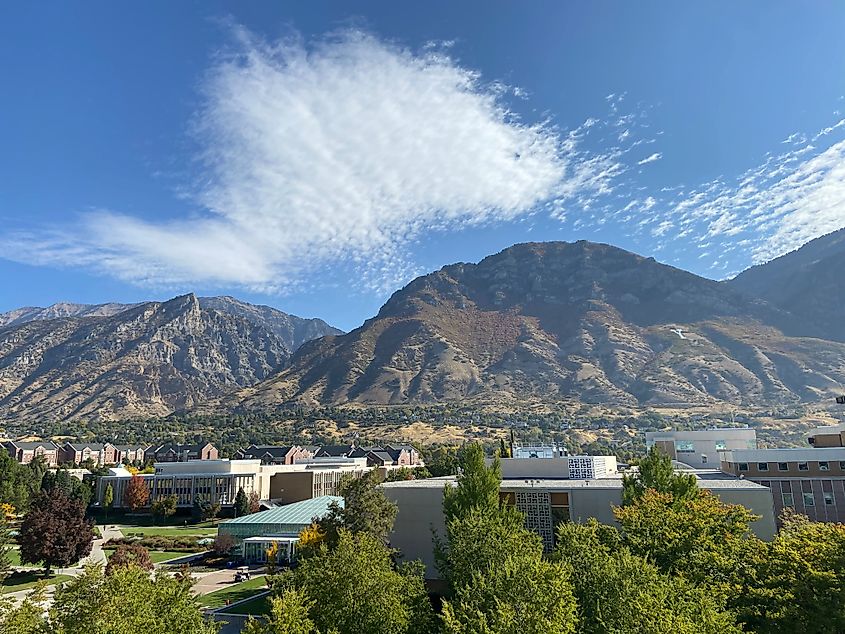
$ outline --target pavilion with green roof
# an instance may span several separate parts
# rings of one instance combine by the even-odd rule
[[[221,522],[218,528],[218,533],[231,535],[246,562],[266,562],[266,551],[275,542],[280,550],[280,559],[290,561],[294,555],[300,532],[315,520],[327,514],[331,503],[336,502],[342,507],[344,503],[343,497],[335,496],[321,496]]]

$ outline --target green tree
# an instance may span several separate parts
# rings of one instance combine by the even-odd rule
[[[563,634],[576,631],[576,606],[567,568],[559,563],[544,560],[539,552],[532,555],[509,554],[498,566],[475,572],[468,583],[459,587],[450,601],[444,601],[442,617],[446,632],[453,634],[508,634],[515,632],[530,634]]]
[[[672,494],[674,500],[679,500],[695,496],[698,490],[696,478],[694,474],[677,473],[668,454],[653,446],[644,458],[640,460],[637,472],[623,476],[623,505],[629,505],[644,495],[647,490],[652,489],[660,493]]]
[[[772,543],[758,542],[747,554],[746,564],[751,561],[751,568],[737,581],[729,594],[729,604],[738,612],[738,617],[749,629],[762,634],[779,634],[785,632],[800,632],[810,634],[838,634],[845,631],[845,524],[812,522],[802,515],[788,515],[783,518],[783,527]]]
[[[103,495],[103,505],[106,511],[106,518],[109,512],[112,508],[114,503],[114,490],[110,481],[107,485]]]
[[[7,521],[4,514],[0,513],[0,585],[11,570],[10,547],[11,537]]]
[[[41,482],[46,467],[43,458],[35,459],[28,465],[22,465],[12,458],[5,449],[0,448],[0,504],[7,503],[21,511],[25,511],[28,507],[30,499],[40,488]]]
[[[724,604],[705,587],[697,587],[683,578],[663,574],[652,564],[621,546],[621,536],[615,528],[592,521],[586,525],[568,523],[558,526],[557,545],[554,557],[578,572],[571,577],[578,606],[578,629],[584,634],[626,633],[631,634],[730,634],[739,632],[732,615],[724,609]]]
[[[379,485],[378,473],[374,469],[360,477],[347,479],[340,487],[340,492],[344,499],[343,507],[335,502],[330,503],[328,513],[318,521],[319,530],[326,535],[325,540],[330,547],[336,544],[341,530],[345,530],[354,534],[367,533],[386,543],[393,526],[397,512],[397,506],[386,497]]]
[[[296,589],[289,589],[280,597],[274,597],[271,601],[270,617],[265,621],[260,621],[250,617],[242,630],[243,634],[320,634],[309,615],[310,611],[315,608],[315,602],[307,597],[303,592]]]
[[[292,589],[302,593],[300,603],[308,606],[309,617],[317,629],[324,632],[334,631],[340,634],[425,634],[434,631],[434,615],[424,586],[422,565],[416,562],[394,566],[391,552],[378,537],[366,530],[355,534],[340,528],[337,544],[330,550],[324,545],[318,555],[304,559],[299,567],[276,578],[273,583],[274,593],[283,598]]]
[[[499,491],[501,480],[501,466],[498,457],[494,458],[491,465],[487,466],[482,445],[478,443],[472,443],[463,447],[458,456],[458,465],[457,486],[453,487],[447,485],[444,490],[443,507],[444,515],[447,520],[467,514],[470,510],[475,509],[491,512],[499,508],[500,504]]]
[[[45,616],[46,610],[45,602],[46,598],[45,594],[46,582],[41,582],[17,607],[13,602],[4,600],[0,596],[0,631],[4,634],[54,634]]]
[[[53,629],[56,633],[117,634],[169,634],[176,631],[182,634],[216,634],[218,625],[204,618],[190,590],[190,584],[162,574],[151,578],[148,570],[130,565],[115,569],[107,576],[99,566],[88,566],[83,574],[66,583],[56,591],[50,618]]]
[[[648,489],[644,494],[630,505],[615,509],[614,513],[623,530],[623,541],[635,555],[646,557],[653,562],[664,572],[678,572],[700,581],[709,576],[707,571],[716,565],[720,553],[728,553],[738,544],[748,538],[749,523],[759,518],[740,505],[723,504],[717,497],[706,491],[699,491],[696,496],[677,499],[670,494]]]
[[[244,516],[250,514],[250,505],[249,500],[242,486],[238,491],[235,498],[234,503],[235,516],[238,517]]]
[[[163,522],[176,513],[178,501],[176,494],[159,497],[153,501],[150,509],[153,516],[158,520]]]
[[[92,492],[90,486],[72,475],[65,469],[60,468],[55,471],[49,471],[44,474],[41,483],[41,490],[48,492],[56,490],[60,490],[68,497],[72,499],[79,500],[86,508],[90,501],[92,496]]]
[[[59,488],[48,491],[42,491],[33,501],[30,509],[23,518],[18,538],[22,563],[36,564],[43,562],[45,573],[49,575],[53,567],[65,567],[75,564],[90,553],[94,537],[92,522],[85,518],[85,507],[80,500],[70,498]]]

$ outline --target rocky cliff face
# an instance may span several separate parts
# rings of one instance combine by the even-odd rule
[[[845,228],[805,244],[799,249],[765,264],[750,268],[727,283],[731,288],[753,296],[761,297],[774,305],[789,311],[809,323],[815,324],[820,336],[845,342],[845,259]]]
[[[382,404],[474,399],[507,401],[568,398],[630,406],[678,403],[778,403],[817,399],[831,392],[845,377],[845,344],[820,340],[821,329],[761,300],[746,296],[726,286],[607,245],[578,242],[516,245],[477,264],[456,264],[417,279],[393,295],[376,317],[350,333],[304,344],[283,372],[237,396],[243,406],[268,406],[283,402],[332,403],[357,402]]]
[[[192,293],[164,302],[143,303],[106,316],[36,318],[0,329],[0,418],[44,418],[51,419],[92,418],[105,419],[141,415],[165,415],[175,410],[189,408],[233,389],[253,384],[264,379],[285,362],[289,354],[287,343],[268,328],[249,319],[204,307]]]

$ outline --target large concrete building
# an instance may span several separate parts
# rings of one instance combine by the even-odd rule
[[[720,464],[720,451],[757,449],[756,431],[750,428],[712,428],[704,430],[673,430],[653,432],[646,432],[646,448],[650,449],[655,446],[675,460],[696,468],[711,468],[718,469]]]
[[[588,479],[603,478],[617,473],[617,462],[615,456],[566,456],[552,457],[506,458],[500,460],[502,474],[505,479],[522,478],[572,479]]]
[[[248,495],[256,493],[260,500],[272,504],[293,502],[336,493],[338,485],[344,476],[358,477],[369,469],[365,458],[329,458],[304,460],[293,464],[262,464],[261,459],[239,460],[218,459],[155,463],[155,473],[140,475],[150,491],[149,501],[172,495],[177,496],[177,507],[191,507],[196,498],[206,499],[226,507],[231,507],[240,488]],[[132,475],[124,469],[114,469],[111,473],[98,479],[96,495],[97,504],[101,504],[107,487],[112,484],[115,508],[123,507],[123,493]]]
[[[622,505],[622,477],[616,476],[596,479],[531,478],[523,479],[503,479],[500,488],[500,494],[504,500],[513,505],[525,514],[526,527],[539,533],[547,550],[554,547],[554,535],[557,524],[568,520],[582,523],[593,517],[602,523],[616,524],[612,507]],[[391,545],[399,549],[406,560],[419,559],[425,564],[428,578],[437,578],[433,552],[432,531],[445,536],[445,525],[442,509],[443,489],[447,486],[456,486],[455,478],[447,477],[386,483],[381,485],[387,497],[397,504],[398,512],[391,538]],[[715,470],[690,470],[697,476],[699,487],[710,491],[726,503],[740,504],[761,517],[751,525],[752,531],[763,539],[772,539],[776,530],[771,491],[767,488],[751,481],[727,475]]]

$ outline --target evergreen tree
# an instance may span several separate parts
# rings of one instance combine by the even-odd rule
[[[387,498],[379,486],[378,472],[372,470],[359,477],[346,480],[340,487],[340,492],[344,499],[344,506],[332,502],[329,506],[329,512],[318,521],[319,529],[326,536],[325,541],[330,547],[337,543],[342,528],[354,534],[367,533],[386,543],[393,526],[397,512],[397,506]]]
[[[0,585],[11,570],[10,547],[11,538],[5,514],[0,513]]]
[[[250,505],[249,500],[242,486],[237,493],[234,502],[234,509],[236,517],[244,516],[250,514]]]
[[[109,512],[112,508],[114,503],[114,491],[111,481],[107,485],[103,495],[103,506],[106,512],[106,518]]]

